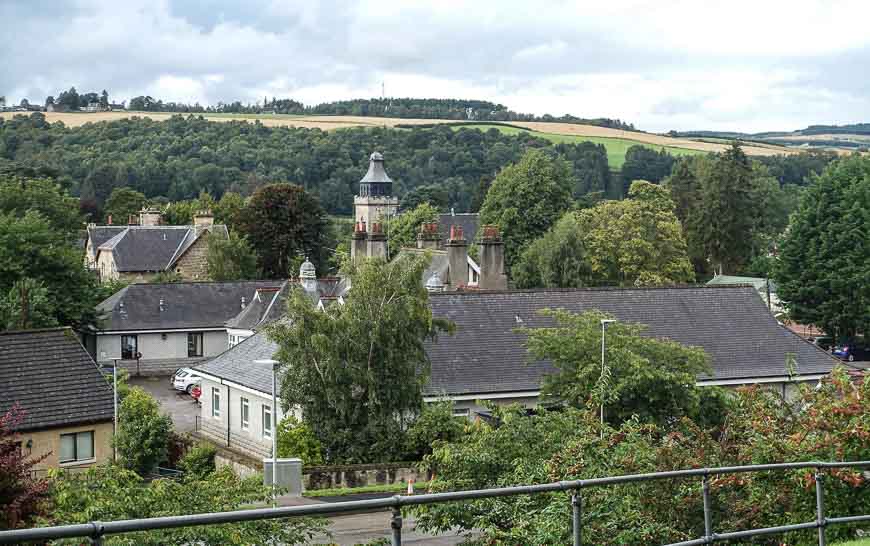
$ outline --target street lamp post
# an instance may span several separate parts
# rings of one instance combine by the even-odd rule
[[[600,319],[601,329],[601,376],[600,381],[603,381],[605,370],[605,333],[607,325],[617,321],[613,319]],[[602,389],[600,393],[601,398],[600,409],[600,419],[602,427],[603,427],[605,421],[604,406],[604,398],[603,385],[601,385]]]
[[[118,401],[117,378],[117,366],[118,358],[113,358],[113,410],[114,414],[113,423],[113,461],[117,461],[117,450],[115,438],[116,438],[118,430]]]
[[[273,506],[277,506],[277,428],[276,424],[277,418],[277,372],[279,361],[272,359],[254,360],[255,364],[267,365],[271,366],[272,372],[272,410],[271,421],[272,453],[272,492]]]

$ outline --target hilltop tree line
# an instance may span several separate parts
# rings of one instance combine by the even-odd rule
[[[94,103],[98,104],[103,110],[109,107],[109,97],[108,93],[105,89],[100,93],[94,92],[82,93],[78,93],[75,87],[71,87],[70,89],[59,93],[56,97],[52,96],[48,96],[45,101],[46,108],[53,106],[70,111],[78,111]]]
[[[141,95],[130,99],[128,109],[137,111],[188,113],[282,114],[299,115],[345,115],[383,117],[491,121],[538,121],[580,123],[624,130],[635,130],[634,125],[618,119],[604,118],[581,118],[570,115],[556,116],[549,115],[539,116],[514,112],[503,105],[481,100],[402,98],[387,98],[355,99],[321,103],[311,106],[289,98],[264,97],[262,102],[244,103],[240,101],[222,102],[212,105],[191,104],[164,100],[147,95]],[[65,93],[76,92],[73,86],[70,91]]]

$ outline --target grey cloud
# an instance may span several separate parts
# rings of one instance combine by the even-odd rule
[[[800,127],[802,111],[808,105],[821,117],[870,116],[870,81],[862,72],[870,61],[869,50],[857,48],[845,54],[778,58],[759,50],[751,55],[703,54],[669,48],[663,43],[630,39],[630,34],[644,31],[643,13],[621,27],[610,21],[563,16],[544,4],[528,14],[512,8],[529,5],[498,2],[489,13],[473,4],[434,8],[402,3],[373,6],[336,0],[309,3],[217,0],[202,2],[171,0],[132,0],[109,5],[84,0],[0,2],[0,95],[22,94],[34,102],[75,84],[79,90],[107,90],[119,99],[143,93],[163,76],[190,78],[201,83],[216,75],[220,81],[202,84],[196,99],[211,102],[238,100],[253,101],[272,81],[285,81],[279,92],[292,97],[297,90],[332,84],[346,90],[347,97],[360,97],[359,89],[372,89],[385,73],[428,77],[470,88],[494,89],[507,104],[530,88],[544,89],[567,104],[582,104],[583,115],[638,111],[635,121],[642,128],[645,120],[670,129],[666,116],[689,118],[694,123],[732,123],[737,115],[751,116],[754,120],[790,118]],[[705,111],[705,101],[721,92],[715,86],[686,88],[683,80],[697,80],[739,66],[762,73],[788,69],[799,75],[787,84],[771,84],[752,90],[762,104],[726,112]],[[621,99],[631,103],[590,103],[586,96],[596,96],[590,82],[602,77],[623,78],[627,75],[655,82],[656,100],[643,101],[628,90]],[[425,86],[412,94],[425,97],[429,92]],[[848,98],[840,105],[831,96]]]

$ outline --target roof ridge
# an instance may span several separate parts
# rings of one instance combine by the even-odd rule
[[[0,336],[14,335],[18,335],[49,332],[64,331],[68,330],[72,332],[72,328],[69,326],[59,326],[61,327],[40,328],[34,329],[14,330],[10,330],[0,331]]]
[[[603,292],[636,291],[681,290],[699,289],[704,290],[716,290],[742,288],[749,288],[756,289],[750,284],[732,284],[718,285],[696,284],[679,284],[675,285],[666,285],[631,287],[608,286],[596,287],[550,288],[511,289],[499,290],[478,290],[443,292],[434,292],[429,295],[438,297],[473,294],[478,295],[490,295],[536,293],[562,293],[585,292]]]

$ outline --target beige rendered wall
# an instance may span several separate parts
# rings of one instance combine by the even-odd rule
[[[29,440],[33,442],[29,453],[35,457],[46,453],[50,453],[47,458],[36,466],[35,470],[41,470],[49,468],[84,468],[111,460],[112,456],[111,442],[113,431],[113,422],[105,422],[93,424],[58,428],[33,432],[20,433],[20,440],[25,451]],[[84,431],[94,431],[94,459],[87,461],[80,461],[62,464],[61,466],[58,462],[60,447],[60,435],[64,434]]]

